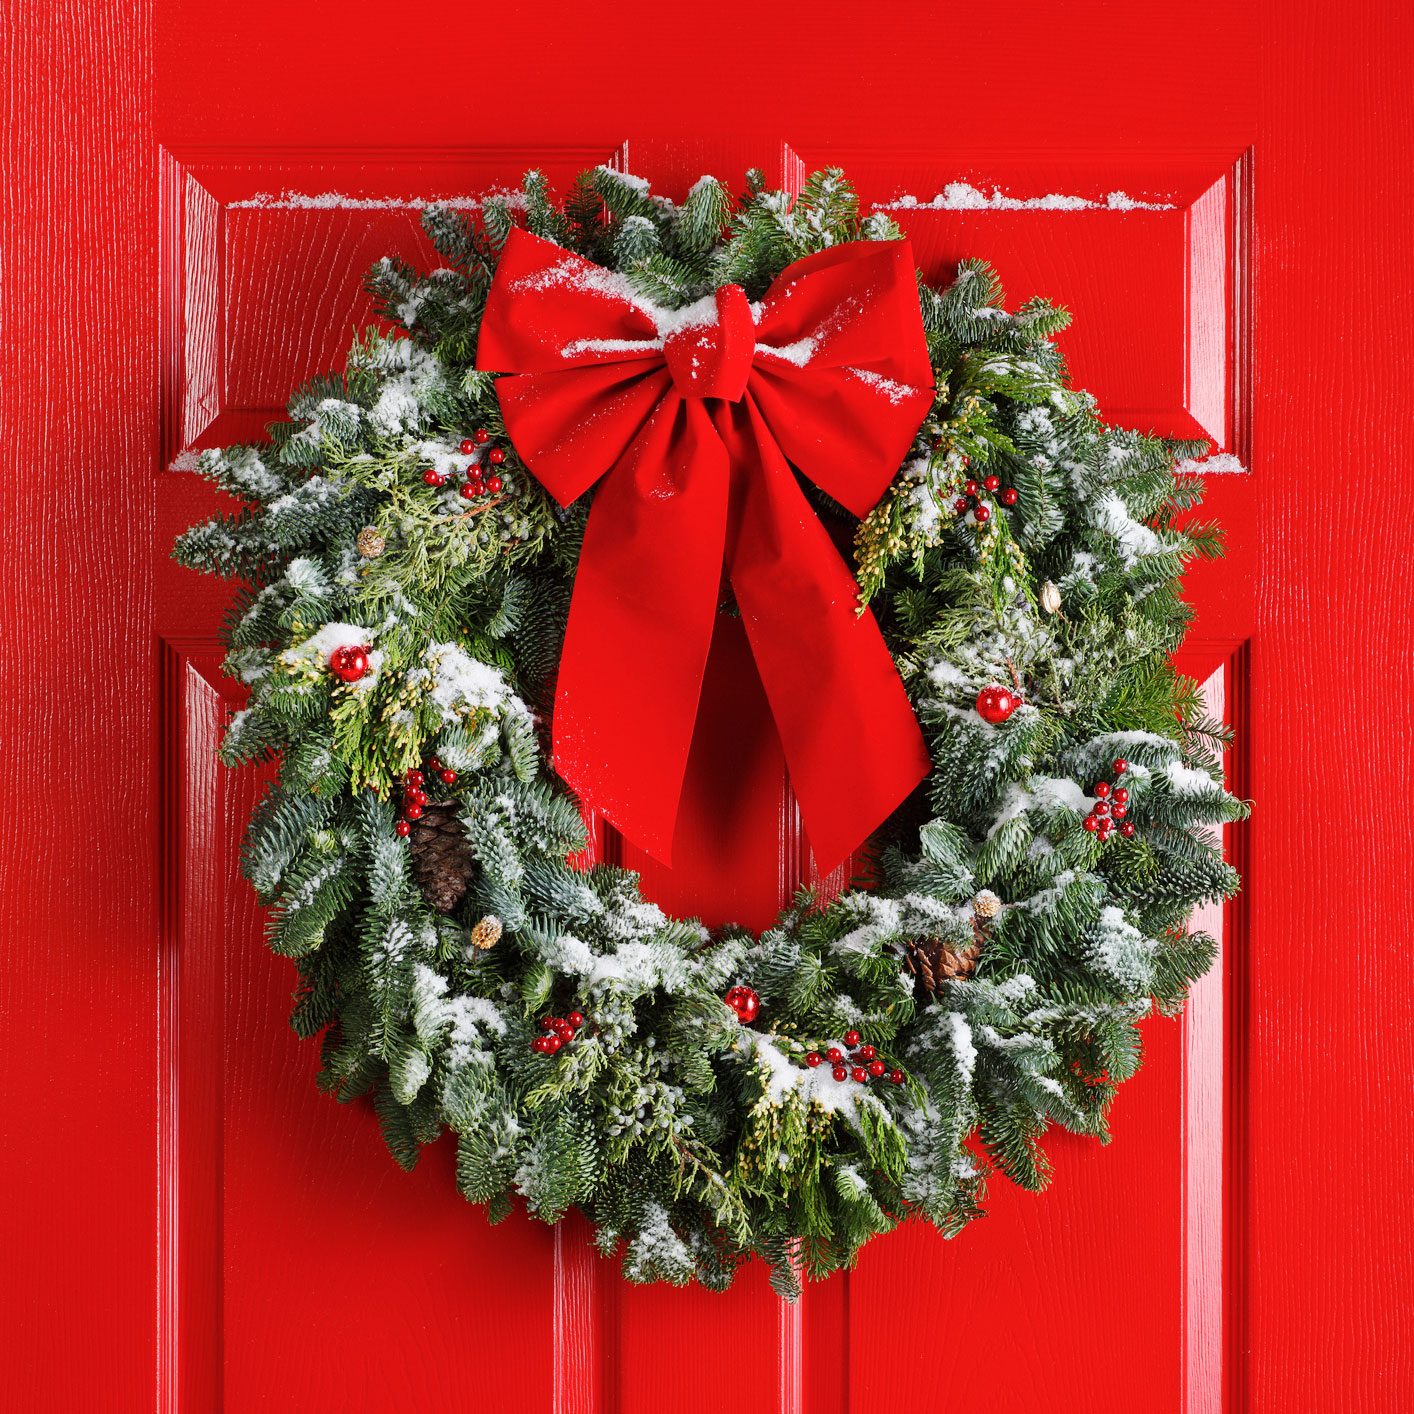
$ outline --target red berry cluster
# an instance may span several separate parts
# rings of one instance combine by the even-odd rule
[[[429,774],[434,775],[441,784],[448,786],[455,784],[458,778],[457,772],[444,766],[439,757],[431,756],[425,764],[425,770],[411,769],[404,774],[402,786],[402,806],[401,815],[394,828],[399,837],[405,838],[411,833],[411,824],[422,816],[429,799],[425,788]]]
[[[964,494],[955,500],[954,508],[960,517],[971,509],[976,523],[984,524],[991,518],[992,509],[983,499],[984,493],[988,496],[995,496],[1004,506],[1011,507],[1017,503],[1019,493],[1012,487],[1002,488],[1000,478],[993,473],[984,478],[980,484],[976,480],[968,479],[963,488]]]
[[[540,1018],[539,1025],[543,1033],[532,1042],[532,1049],[540,1054],[553,1055],[564,1045],[572,1040],[585,1023],[585,1014],[573,1010],[564,1017],[548,1015]]]
[[[328,665],[332,674],[345,683],[353,683],[363,678],[369,670],[370,666],[369,658],[370,646],[343,646],[335,649],[329,654]]]
[[[484,474],[481,464],[477,461],[466,470],[466,479],[460,489],[461,496],[471,501],[486,495],[499,493],[503,488],[502,478],[494,472],[488,476]],[[460,450],[463,455],[472,456],[490,440],[491,435],[485,428],[477,428],[471,437],[461,440]],[[423,473],[423,479],[426,484],[435,488],[444,485],[449,477],[435,468],[427,468]],[[505,461],[506,453],[502,448],[493,447],[485,455],[485,460],[493,467],[499,466]]]
[[[1136,832],[1133,822],[1126,819],[1129,795],[1127,788],[1101,780],[1093,788],[1095,802],[1082,824],[1086,830],[1097,834],[1102,842],[1107,841],[1117,828],[1123,838],[1132,838]],[[1111,763],[1113,774],[1118,778],[1128,770],[1127,760],[1120,758]]]
[[[828,1061],[831,1066],[833,1079],[840,1082],[851,1080],[857,1083],[867,1083],[871,1080],[885,1078],[897,1085],[902,1084],[905,1078],[903,1071],[897,1068],[890,1068],[878,1055],[875,1046],[863,1042],[858,1030],[848,1030],[842,1039],[851,1052],[847,1055],[839,1046],[831,1046],[822,1054],[818,1051],[809,1051],[804,1058],[806,1065],[813,1069]]]
[[[742,985],[735,985],[726,992],[723,999],[726,1005],[732,1009],[743,1024],[753,1021],[759,1012],[760,1002],[759,994],[749,987]]]

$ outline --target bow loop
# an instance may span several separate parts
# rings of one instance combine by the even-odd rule
[[[478,346],[478,368],[504,374],[495,384],[508,434],[525,464],[563,505],[603,478],[586,528],[559,672],[553,724],[555,767],[583,799],[653,855],[667,862],[713,624],[721,567],[727,566],[819,867],[828,871],[869,834],[927,774],[928,753],[896,669],[871,614],[856,612],[857,583],[799,489],[797,469],[861,517],[885,490],[931,404],[933,382],[907,243],[848,243],[795,262],[774,281],[758,311],[734,285],[685,310],[664,310],[639,297],[625,278],[520,230],[511,231],[489,294]]]

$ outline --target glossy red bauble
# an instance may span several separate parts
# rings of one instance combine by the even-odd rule
[[[867,1067],[869,1075],[875,1078],[879,1078],[885,1075],[887,1068],[883,1062],[878,1060],[871,1061]]]
[[[858,1083],[867,1083],[869,1076],[868,1071],[863,1067],[855,1067],[851,1072],[851,1078]]]
[[[1022,703],[1020,698],[1009,689],[995,684],[982,689],[977,696],[974,708],[983,720],[995,725],[1006,721]]]
[[[464,455],[470,455],[474,453],[477,444],[473,439],[468,438],[461,441],[459,450]]]
[[[500,492],[503,487],[503,481],[499,476],[493,475],[487,479],[486,484],[487,491],[493,494]]]
[[[1134,823],[1130,821],[1125,821],[1120,827],[1120,832],[1123,837],[1127,838],[1131,838],[1135,835],[1136,828]]]
[[[839,1064],[843,1059],[843,1052],[837,1047],[830,1047],[826,1054],[829,1061],[833,1064]]]
[[[1123,758],[1118,758],[1113,761],[1112,766],[1112,772],[1117,775],[1122,774],[1128,769],[1128,762]]]
[[[1098,830],[1099,826],[1099,822],[1098,818],[1092,815],[1087,815],[1083,821],[1083,826],[1087,831],[1094,832]]]
[[[989,509],[986,505],[978,505],[973,513],[975,519],[979,524],[985,523],[990,519],[991,513]]]
[[[490,450],[486,455],[486,459],[492,465],[501,465],[505,460],[506,454],[504,449],[498,447]]]
[[[425,782],[425,775],[421,770],[415,769],[410,769],[405,773],[404,778],[405,785],[410,788],[419,788],[423,786]]]
[[[970,480],[965,483],[964,490],[967,496],[976,496],[978,492],[978,482]]]
[[[369,670],[368,648],[359,646],[344,646],[333,650],[329,656],[328,665],[334,676],[346,683],[353,683],[363,678]]]
[[[737,985],[729,989],[724,998],[725,1002],[737,1015],[740,1022],[747,1023],[753,1021],[759,1013],[760,996],[752,989],[743,985]]]
[[[444,484],[447,478],[435,469],[429,468],[423,472],[423,480],[429,486],[434,487],[438,487]]]
[[[988,475],[983,482],[984,487],[990,492],[995,492],[1000,486],[1000,478],[995,475]]]
[[[1018,492],[1013,488],[1007,488],[1001,492],[1000,499],[1004,505],[1010,507],[1015,505],[1018,500]]]
[[[861,1045],[858,1053],[860,1059],[867,1062],[872,1061],[876,1058],[876,1048],[868,1044]]]
[[[422,817],[423,812],[423,806],[414,802],[405,804],[403,812],[406,819],[414,821]]]
[[[568,1013],[565,1019],[569,1026],[577,1030],[584,1025],[586,1019],[584,1014],[576,1010]]]
[[[404,838],[408,837],[411,831],[411,825],[406,819],[399,819],[395,825],[395,832],[399,838]]]
[[[465,499],[474,499],[482,494],[483,488],[480,484],[467,481],[460,487],[460,495]]]
[[[848,1073],[844,1066],[835,1066],[832,1070],[832,1076],[837,1081],[844,1081],[847,1077]]]
[[[804,1058],[805,1064],[811,1068],[816,1068],[821,1064],[822,1058],[820,1054],[812,1051],[807,1053]]]
[[[439,780],[446,785],[452,785],[457,781],[458,775],[456,771],[446,768],[438,772]]]
[[[858,1046],[861,1040],[861,1036],[857,1029],[850,1029],[845,1032],[843,1038],[846,1046],[852,1048]]]
[[[1118,787],[1112,791],[1112,799],[1118,804],[1124,804],[1128,801],[1129,793],[1125,787]]]
[[[961,514],[966,512],[969,507],[969,501],[963,497],[958,497],[954,503],[954,508],[957,513]]]
[[[1102,781],[1095,784],[1093,792],[1096,798],[1102,800],[1109,796],[1111,787],[1108,783]]]
[[[895,1069],[890,1072],[888,1077],[891,1082],[896,1085],[901,1085],[904,1081],[904,1075],[901,1070]]]
[[[483,445],[490,440],[490,432],[483,428],[477,428],[473,434],[473,440],[476,445]]]

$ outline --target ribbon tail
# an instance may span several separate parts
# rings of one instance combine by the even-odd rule
[[[726,452],[703,405],[668,393],[637,439],[600,484],[591,509],[578,566],[558,678],[553,723],[553,751],[556,770],[585,803],[662,863],[670,864],[673,835],[716,612],[726,529],[729,471]]]
[[[731,456],[733,480],[727,551],[731,580],[775,721],[818,870],[826,873],[840,863],[892,813],[927,775],[931,765],[924,739],[890,653],[870,612],[858,613],[857,584],[801,490],[749,393],[745,403],[716,413],[717,429]]]

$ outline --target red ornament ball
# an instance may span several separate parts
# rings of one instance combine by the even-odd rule
[[[368,648],[359,646],[343,646],[333,650],[328,659],[329,670],[344,683],[353,683],[363,678],[369,670]]]
[[[405,804],[403,812],[406,819],[414,821],[422,817],[423,812],[423,806],[415,802],[410,802]]]
[[[469,455],[473,454],[477,445],[475,441],[470,438],[466,438],[461,441],[459,451],[464,455]]]
[[[438,772],[440,781],[446,785],[452,785],[457,781],[458,775],[456,771],[448,768],[444,768]]]
[[[1098,830],[1099,826],[1099,822],[1098,818],[1092,815],[1087,815],[1082,822],[1084,827],[1087,831],[1094,832]]]
[[[845,1067],[838,1065],[832,1069],[832,1076],[837,1081],[844,1081],[847,1077],[848,1073]]]
[[[1094,794],[1097,799],[1103,800],[1109,796],[1111,788],[1108,783],[1101,781],[1094,786]]]
[[[539,1038],[541,1046],[546,1054],[552,1055],[556,1053],[564,1043],[558,1034],[551,1033]]]
[[[428,757],[427,764],[428,769],[436,771],[442,769],[442,763],[439,757],[435,756]]]
[[[984,688],[978,693],[975,704],[976,711],[983,720],[995,725],[1006,721],[1022,703],[1020,698],[1006,687],[991,685]]]
[[[1127,813],[1127,805],[1121,804],[1117,804],[1112,807],[1110,814],[1112,819],[1118,820],[1122,820]]]
[[[817,1052],[811,1051],[806,1054],[804,1058],[805,1064],[812,1069],[818,1067],[822,1061],[821,1055]]]
[[[1092,814],[1098,819],[1102,819],[1109,814],[1110,808],[1106,801],[1101,800],[1096,802],[1092,808]]]
[[[399,819],[395,825],[395,832],[399,838],[407,838],[411,831],[411,823],[405,819]]]
[[[860,1059],[867,1062],[872,1061],[876,1058],[876,1048],[868,1044],[864,1044],[859,1049],[858,1055]]]
[[[1120,832],[1123,837],[1127,838],[1131,838],[1135,835],[1136,828],[1133,822],[1129,821],[1125,821],[1120,827]]]
[[[498,447],[492,449],[486,454],[488,462],[492,465],[500,465],[505,461],[506,455],[504,449]]]
[[[429,486],[434,487],[439,487],[445,483],[446,477],[434,468],[429,468],[423,472],[423,480]]]
[[[978,483],[973,480],[969,480],[965,483],[964,490],[967,496],[974,497],[978,494]]]
[[[1129,793],[1125,787],[1119,787],[1113,790],[1112,797],[1115,802],[1122,805],[1128,801]]]
[[[428,802],[428,798],[425,791],[419,788],[409,788],[405,793],[405,798],[408,802],[416,805],[420,807],[425,806]]]
[[[465,499],[471,500],[476,498],[483,494],[484,487],[478,482],[467,481],[460,487],[460,495]]]
[[[557,1022],[561,1019],[553,1016],[547,1015],[539,1019],[538,1024],[543,1031],[550,1032],[554,1030]]]
[[[1129,762],[1122,758],[1118,758],[1113,761],[1112,766],[1112,773],[1118,775],[1127,772]]]
[[[876,1059],[868,1064],[868,1073],[874,1078],[879,1078],[885,1075],[887,1068],[883,1062]]]
[[[406,772],[404,777],[405,785],[410,788],[418,788],[424,785],[425,781],[424,773],[420,770],[416,769],[411,769]]]
[[[503,487],[503,481],[499,476],[493,475],[486,480],[486,487],[489,492],[494,494],[500,492]]]
[[[1001,492],[1000,498],[1003,504],[1009,507],[1014,506],[1018,500],[1018,492],[1013,488],[1007,488]]]
[[[855,1067],[851,1072],[851,1078],[858,1083],[867,1083],[869,1076],[868,1071],[863,1067]]]
[[[738,984],[727,991],[724,998],[727,1005],[736,1012],[739,1022],[748,1023],[755,1019],[759,1012],[760,1000],[759,995],[751,988]]]
[[[966,512],[970,503],[965,497],[958,497],[954,503],[954,509],[958,514],[962,514]]]
[[[852,1048],[858,1046],[861,1040],[861,1036],[857,1029],[850,1029],[845,1032],[843,1038],[845,1045]]]
[[[978,505],[973,513],[974,517],[977,523],[982,524],[989,521],[991,513],[989,509],[986,505]]]
[[[843,1052],[837,1047],[830,1047],[826,1054],[828,1059],[832,1064],[837,1065],[843,1060]]]
[[[565,1019],[568,1025],[576,1030],[582,1027],[585,1023],[586,1018],[584,1014],[576,1010],[568,1013]]]
[[[983,482],[984,487],[990,492],[994,492],[1000,488],[1000,478],[993,474],[986,477]]]
[[[483,428],[477,428],[473,434],[473,440],[476,445],[483,445],[490,440],[490,435],[489,431]]]
[[[890,1082],[896,1085],[901,1085],[905,1077],[901,1070],[895,1069],[889,1072],[889,1077]]]
[[[570,1026],[567,1022],[563,1022],[555,1028],[554,1034],[559,1037],[562,1042],[567,1042],[573,1039],[574,1035],[574,1028]]]

